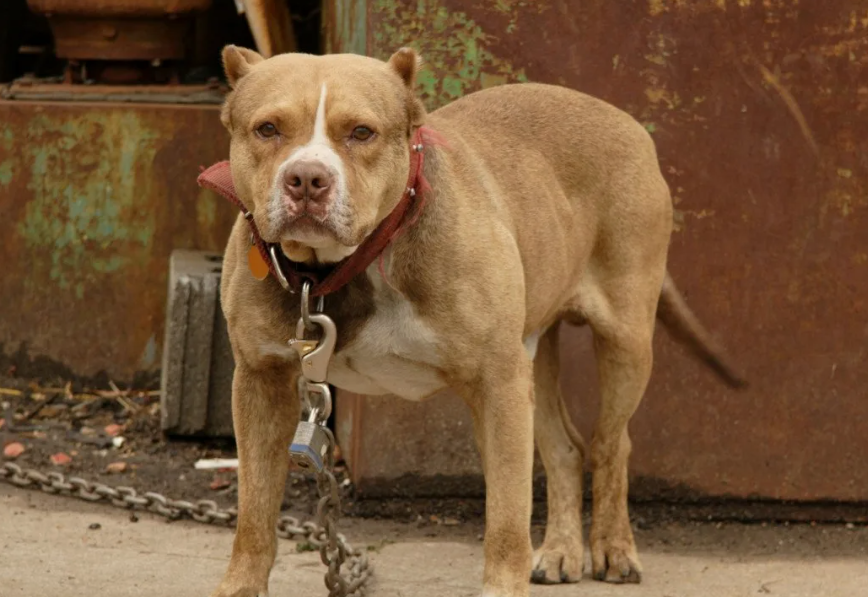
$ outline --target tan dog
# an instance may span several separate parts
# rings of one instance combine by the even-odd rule
[[[231,166],[235,187],[266,243],[279,243],[288,259],[313,265],[345,259],[390,212],[405,192],[413,132],[424,123],[442,135],[449,146],[425,147],[425,175],[432,188],[418,222],[385,249],[385,280],[374,264],[326,300],[325,312],[337,322],[339,344],[327,378],[336,387],[364,394],[393,394],[419,401],[449,386],[464,398],[472,413],[487,484],[484,597],[526,597],[530,580],[551,583],[579,581],[583,570],[581,510],[583,443],[568,418],[558,384],[558,329],[560,320],[592,326],[602,392],[601,411],[590,447],[594,501],[590,543],[594,578],[614,582],[639,582],[641,572],[627,512],[628,423],[644,392],[651,370],[655,315],[660,315],[730,382],[738,382],[666,276],[666,261],[672,223],[670,194],[658,166],[654,144],[642,126],[625,113],[601,101],[564,88],[532,84],[499,87],[472,94],[427,116],[413,90],[418,61],[414,52],[403,48],[387,62],[353,55],[282,55],[266,60],[251,51],[229,46],[222,56],[232,91],[224,107],[223,121],[231,133]],[[229,568],[214,596],[265,596],[276,549],[275,528],[288,467],[287,449],[300,413],[294,390],[299,358],[285,343],[294,335],[300,302],[272,278],[256,281],[246,265],[251,230],[240,216],[226,249],[222,298],[237,365],[233,388],[234,421],[240,462],[238,527]],[[529,531],[534,437],[548,474],[549,523],[543,545],[533,554]]]

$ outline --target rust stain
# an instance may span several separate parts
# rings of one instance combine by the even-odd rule
[[[633,473],[688,485],[703,494],[798,499],[868,500],[868,470],[863,465],[868,439],[855,422],[868,419],[868,347],[864,322],[868,320],[866,234],[868,221],[868,0],[723,0],[615,2],[600,0],[518,2],[441,0],[400,3],[378,0],[367,4],[367,49],[377,56],[415,39],[434,73],[423,89],[434,106],[481,87],[487,77],[498,83],[517,79],[517,72],[531,80],[565,85],[600,97],[629,112],[653,134],[663,171],[677,204],[669,268],[695,310],[748,369],[753,386],[748,395],[731,395],[661,335],[656,340],[655,371],[647,396],[631,426]],[[584,331],[564,335],[564,389],[574,415],[587,434],[596,411],[592,349]],[[371,460],[391,458],[386,452],[359,456]],[[380,409],[381,424],[389,422],[390,410]]]
[[[757,67],[762,74],[764,81],[774,88],[779,95],[798,125],[805,139],[811,148],[815,155],[819,156],[819,149],[813,134],[801,109],[790,91],[779,82],[778,78],[768,68],[761,64],[757,63]]]
[[[235,215],[235,209],[195,186],[198,167],[225,158],[229,146],[215,107],[94,103],[61,103],[0,101],[0,213],[0,261],[5,265],[0,297],[6,316],[0,318],[0,351],[8,355],[23,348],[30,355],[65,364],[76,374],[90,376],[102,370],[119,379],[130,379],[139,370],[155,371],[159,364],[169,252],[177,247],[222,250]]]

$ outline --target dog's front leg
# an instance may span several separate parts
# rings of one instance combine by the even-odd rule
[[[222,582],[211,597],[263,597],[267,595],[269,574],[275,558],[277,538],[275,528],[281,505],[289,463],[288,447],[298,422],[300,406],[294,386],[292,368],[286,364],[254,370],[240,362],[234,372],[232,402],[234,427],[239,460],[238,523],[230,563]]]
[[[483,597],[526,597],[529,593],[531,562],[530,522],[532,498],[533,430],[533,387],[531,377],[531,364],[522,348],[512,358],[500,360],[484,373],[478,383],[466,391],[466,399],[472,411],[477,441],[482,458],[486,484],[486,524],[484,548],[485,561]]]

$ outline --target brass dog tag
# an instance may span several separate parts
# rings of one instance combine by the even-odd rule
[[[248,254],[248,262],[250,270],[254,278],[261,281],[268,277],[269,269],[267,264],[260,253],[257,246],[255,244],[250,247]]]

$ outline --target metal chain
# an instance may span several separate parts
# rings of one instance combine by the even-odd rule
[[[200,523],[233,526],[237,519],[237,508],[222,509],[212,500],[187,501],[170,499],[156,492],[147,492],[140,495],[134,488],[123,486],[113,487],[97,482],[91,482],[79,477],[66,478],[59,472],[42,473],[32,469],[24,469],[16,464],[8,462],[0,465],[0,480],[21,488],[38,489],[46,493],[72,497],[91,502],[104,502],[123,509],[149,511],[173,520],[188,518]],[[320,550],[321,559],[328,568],[326,583],[330,597],[362,596],[371,571],[366,552],[352,547],[343,535],[337,532],[335,522],[340,513],[340,500],[337,480],[328,469],[317,475],[317,484],[321,497],[318,503],[316,521],[301,521],[296,517],[284,515],[279,518],[276,530],[279,537],[286,539],[301,539]],[[341,576],[340,567],[348,562],[349,572]]]
[[[332,471],[334,464],[332,457],[335,442],[333,434],[328,428],[322,427],[328,439],[329,448],[326,466],[316,473],[317,488],[320,498],[317,505],[315,524],[323,532],[322,541],[318,546],[322,563],[328,568],[325,577],[325,584],[329,591],[329,597],[344,597],[364,594],[364,586],[371,574],[371,570],[366,553],[353,549],[342,534],[337,531],[337,522],[341,514],[341,507],[338,483]],[[347,562],[349,571],[342,575],[341,568]]]
[[[310,313],[311,282],[305,279],[301,291],[301,314],[296,327],[296,336],[287,343],[297,350],[301,363],[301,374],[298,380],[298,392],[303,406],[309,411],[298,427],[290,448],[290,457],[299,466],[316,471],[317,485],[320,498],[317,506],[316,525],[321,531],[319,548],[321,560],[327,567],[325,582],[330,597],[344,597],[363,594],[365,585],[371,573],[366,554],[352,549],[342,534],[337,531],[337,521],[340,516],[340,498],[337,482],[333,473],[335,437],[325,424],[332,410],[331,391],[327,382],[327,369],[335,348],[337,331],[334,321],[322,312],[324,307],[323,297],[319,298],[315,314]],[[322,336],[317,340],[304,340],[304,331],[321,328]],[[342,574],[341,569],[345,563],[349,563],[349,572]],[[280,270],[279,260],[274,259],[275,269]]]

